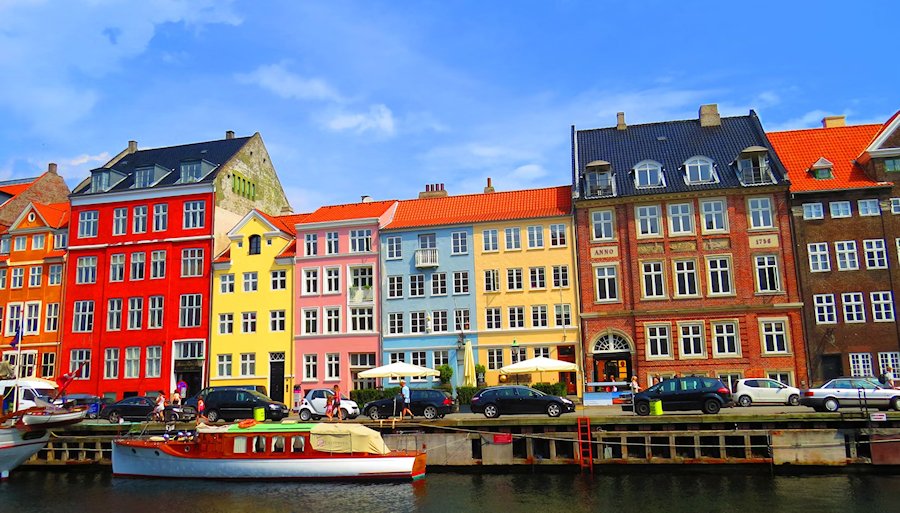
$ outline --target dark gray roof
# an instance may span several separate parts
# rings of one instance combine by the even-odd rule
[[[583,177],[585,166],[593,161],[602,160],[610,163],[611,169],[615,174],[616,196],[649,195],[676,192],[745,187],[737,177],[735,160],[745,148],[759,146],[768,149],[769,166],[777,184],[787,184],[787,174],[767,138],[755,112],[751,110],[748,116],[722,117],[720,126],[702,127],[698,119],[631,125],[624,130],[618,130],[614,127],[601,129],[577,130],[573,136],[575,144],[573,148],[573,175],[582,198],[586,198]],[[712,160],[719,178],[719,182],[689,185],[685,183],[683,163],[694,156],[704,156]],[[632,168],[644,160],[654,160],[662,165],[666,186],[662,188],[635,188]]]
[[[219,167],[226,162],[240,150],[251,137],[241,137],[151,149],[140,150],[125,156],[109,168],[125,175],[125,179],[115,185],[116,177],[110,180],[112,187],[104,192],[115,192],[129,190],[134,183],[134,171],[140,168],[151,167],[156,165],[172,171],[159,181],[153,188],[165,187],[179,184],[181,163],[192,161],[206,161],[215,166],[216,170],[195,183],[206,183],[214,180]],[[91,195],[90,180],[86,180],[83,187],[73,192],[71,196]]]

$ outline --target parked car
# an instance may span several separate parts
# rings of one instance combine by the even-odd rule
[[[301,402],[298,411],[301,421],[317,420],[321,419],[325,414],[328,398],[334,396],[334,392],[330,389],[324,388],[319,388],[308,391],[305,397]],[[343,412],[343,418],[354,419],[359,416],[360,412],[358,404],[354,401],[341,395],[340,407]]]
[[[568,398],[550,395],[526,386],[496,386],[480,390],[471,399],[470,404],[472,413],[482,413],[489,418],[496,418],[503,414],[514,414],[545,413],[551,417],[557,417],[564,413],[575,411],[575,404]]]
[[[430,389],[410,389],[410,409],[414,416],[422,416],[429,420],[443,417],[447,414],[453,412],[455,405],[451,396],[446,391]],[[395,416],[399,416],[404,406],[403,398],[399,394],[394,398],[390,398],[371,401],[365,404],[362,411],[373,420]]]
[[[798,388],[789,386],[777,380],[766,378],[750,378],[746,379],[740,379],[736,381],[732,394],[738,406],[747,407],[755,403],[769,403],[786,404],[795,406],[800,404],[800,396],[801,392]]]
[[[266,387],[258,385],[225,385],[223,386],[213,386],[207,387],[189,398],[183,398],[183,404],[190,407],[196,408],[200,397],[203,397],[205,401],[208,394],[214,390],[234,389],[247,390],[254,390],[266,396]]]
[[[254,408],[264,408],[265,419],[279,421],[289,415],[289,409],[284,403],[273,401],[268,397],[256,391],[236,388],[217,388],[210,391],[204,399],[205,407],[204,414],[210,422],[215,422],[221,419],[228,421],[240,419],[254,419]]]
[[[61,398],[57,399],[54,403],[62,406],[73,407],[86,406],[87,410],[86,417],[90,419],[97,419],[104,406],[111,404],[113,401],[95,395],[78,393],[76,394],[68,394]]]
[[[799,404],[811,407],[816,411],[836,412],[842,407],[865,406],[872,408],[885,409],[891,408],[900,412],[900,390],[884,387],[873,378],[849,377],[831,379],[820,387],[804,390]]]
[[[623,404],[622,409],[628,411],[632,410],[638,415],[644,416],[650,413],[650,400],[661,400],[663,411],[681,411],[700,410],[708,414],[716,414],[724,407],[733,406],[732,396],[731,392],[723,382],[716,378],[691,376],[671,378],[650,387],[644,391],[632,395],[630,404]]]
[[[99,418],[105,419],[112,423],[117,423],[121,420],[136,421],[152,420],[152,415],[157,399],[145,396],[137,396],[123,399],[117,402],[104,406],[99,413]],[[173,406],[167,406],[164,411],[163,419],[168,422],[193,420],[196,411],[189,407]]]

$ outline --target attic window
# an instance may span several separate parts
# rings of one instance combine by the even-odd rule
[[[110,177],[108,171],[103,171],[99,172],[94,172],[91,182],[91,192],[102,192],[106,191],[109,187],[109,183]]]
[[[182,183],[192,183],[200,180],[202,167],[200,161],[193,161],[189,162],[181,162],[181,179]]]
[[[718,181],[712,161],[706,157],[698,156],[689,159],[684,163],[685,175],[685,179],[687,184],[713,183]]]
[[[743,185],[760,185],[774,183],[774,179],[769,167],[767,149],[759,146],[752,146],[743,150],[737,160],[737,169],[738,177]]]
[[[833,172],[833,164],[823,157],[822,157],[810,167],[810,172],[815,179],[830,179],[834,177]]]
[[[146,168],[140,168],[135,171],[134,180],[134,188],[144,188],[149,187],[152,182],[153,172],[153,168],[148,167]]]
[[[640,188],[665,187],[665,181],[662,172],[662,167],[658,162],[652,161],[644,161],[634,166],[634,171],[635,187]]]
[[[885,167],[885,172],[900,172],[900,158],[893,158],[891,159],[887,159],[884,161]]]
[[[614,174],[611,170],[611,165],[607,162],[598,160],[587,164],[584,179],[585,193],[587,197],[610,196],[616,196]]]

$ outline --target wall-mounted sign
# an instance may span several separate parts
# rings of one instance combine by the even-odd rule
[[[618,246],[602,246],[598,247],[591,247],[591,258],[595,259],[610,258],[618,258],[619,255]]]
[[[762,235],[752,236],[749,238],[749,242],[750,248],[775,248],[779,247],[778,235],[773,234],[768,235]]]

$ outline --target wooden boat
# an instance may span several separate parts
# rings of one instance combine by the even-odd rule
[[[414,480],[425,476],[426,453],[414,451],[390,451],[378,432],[359,424],[256,423],[246,422],[218,427],[199,425],[196,434],[168,439],[161,437],[116,439],[112,446],[113,474],[119,476],[221,479],[309,479]]]
[[[86,415],[86,409],[67,410],[55,407],[36,407],[11,413],[0,417],[0,479],[5,479],[9,476],[9,472],[29,459],[46,445],[50,436],[48,429],[59,427],[78,422]]]

